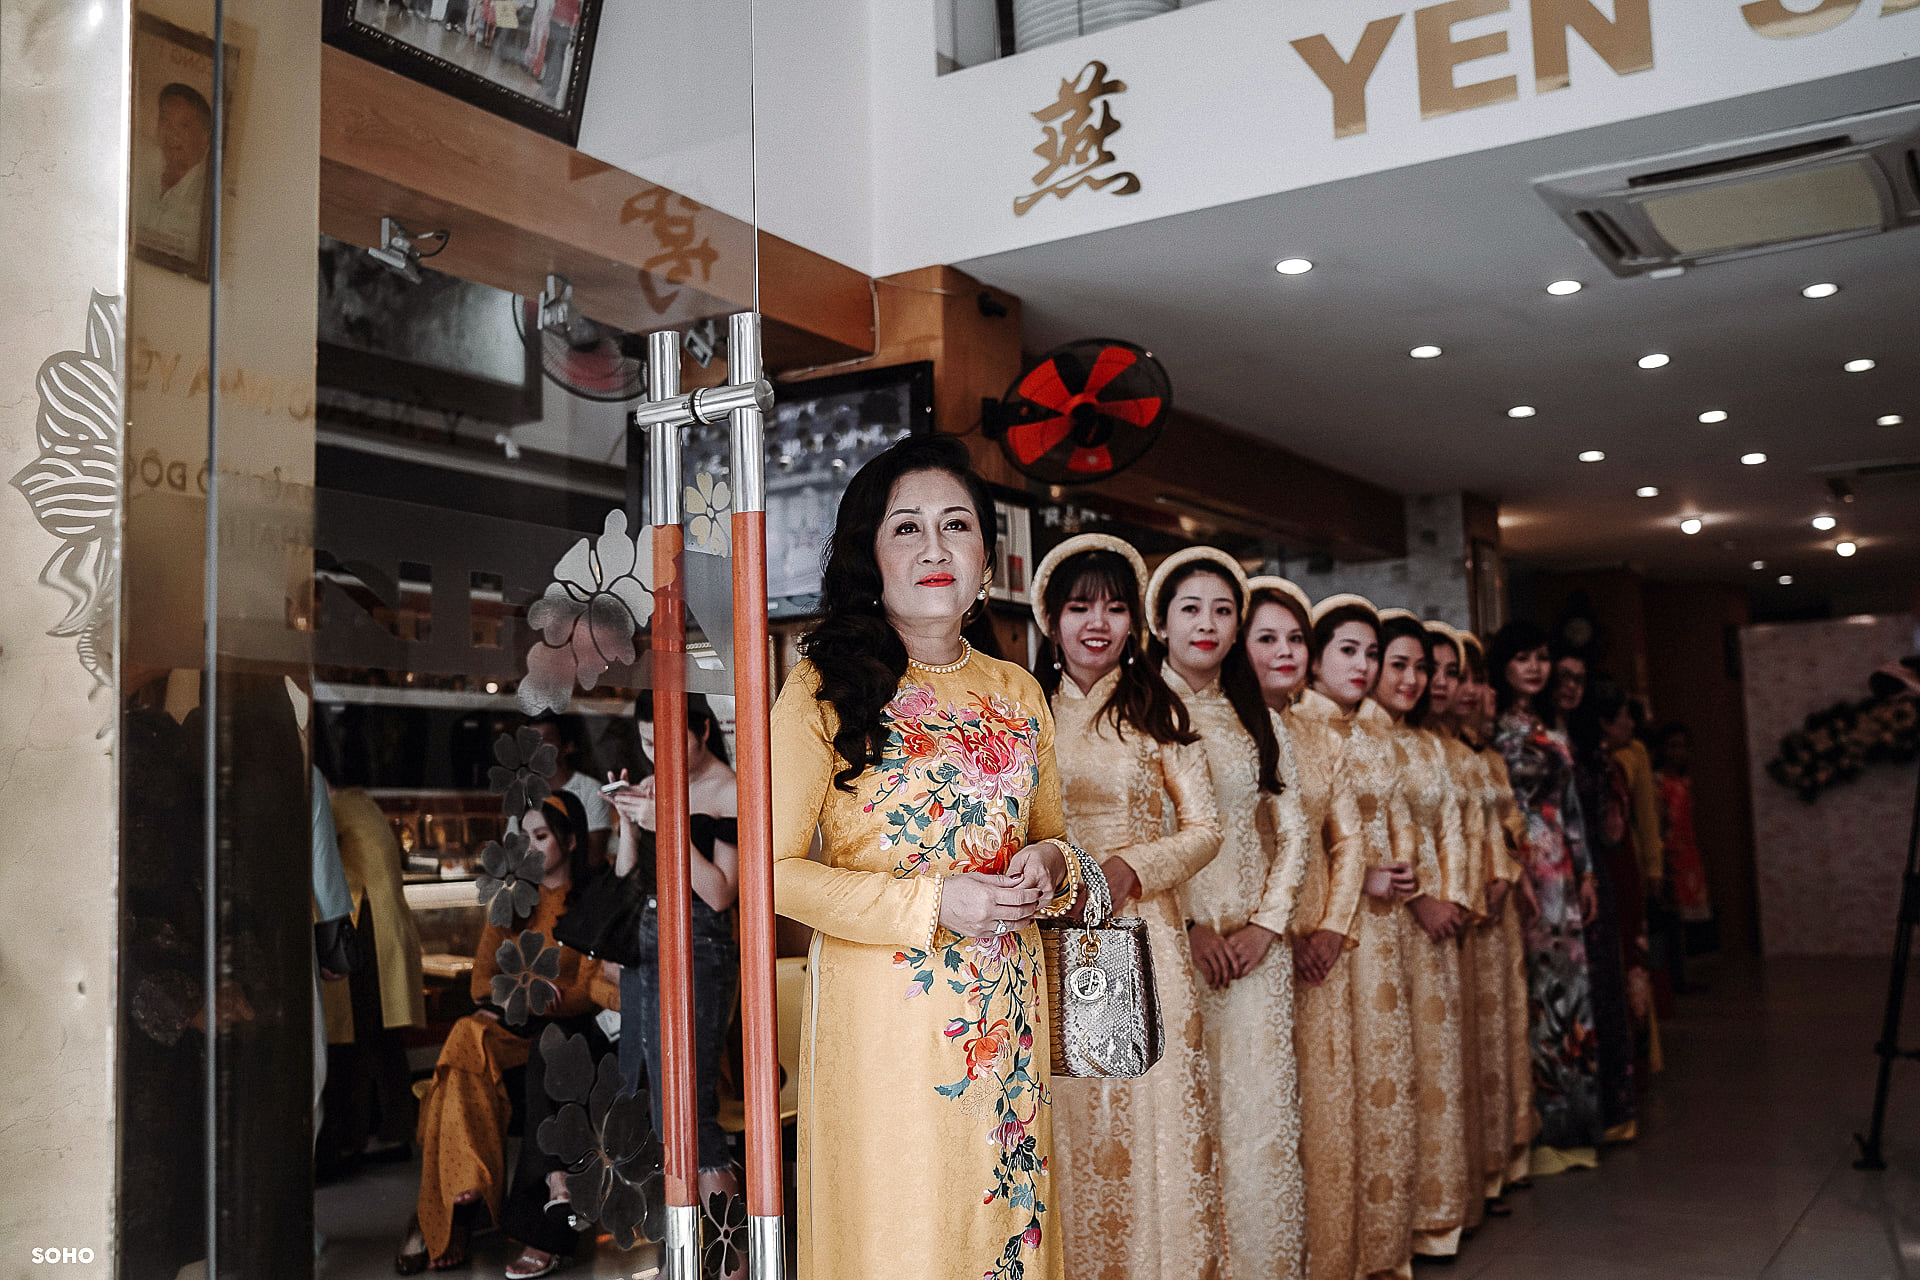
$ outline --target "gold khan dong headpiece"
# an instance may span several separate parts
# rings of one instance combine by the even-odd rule
[[[1249,579],[1248,584],[1250,600],[1253,593],[1263,590],[1271,590],[1297,603],[1302,615],[1311,618],[1312,604],[1304,590],[1290,580],[1272,575],[1263,575]]]
[[[1315,626],[1328,614],[1336,609],[1346,606],[1356,606],[1371,616],[1377,625],[1383,619],[1380,611],[1368,598],[1352,593],[1338,593],[1324,598],[1313,606],[1310,613],[1310,623]]]
[[[1439,620],[1425,622],[1426,628],[1430,635],[1436,636],[1449,644],[1453,650],[1458,664],[1463,670],[1467,663],[1467,659],[1461,633],[1449,624]]]
[[[1052,575],[1063,562],[1072,556],[1086,551],[1103,550],[1115,553],[1126,559],[1132,568],[1145,607],[1148,573],[1144,560],[1134,547],[1118,537],[1100,533],[1082,533],[1069,538],[1050,550],[1040,563],[1033,577],[1030,593],[1033,616],[1043,635],[1049,635],[1044,599]]]
[[[1158,616],[1157,599],[1164,584],[1182,567],[1203,560],[1219,567],[1239,589],[1242,610],[1250,595],[1249,582],[1244,570],[1237,560],[1224,551],[1210,546],[1201,545],[1186,548],[1169,556],[1155,569],[1149,582],[1143,604],[1148,614],[1149,628],[1157,638],[1165,640],[1165,631]]]
[[[1382,624],[1399,619],[1404,619],[1412,621],[1424,628],[1425,624],[1410,610],[1399,607],[1377,610],[1377,617]]]

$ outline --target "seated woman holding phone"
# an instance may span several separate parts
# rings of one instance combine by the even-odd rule
[[[690,693],[687,697],[687,738],[693,979],[699,1162],[698,1190],[703,1213],[724,1224],[729,1201],[741,1192],[719,1121],[718,1076],[724,1036],[735,1005],[740,955],[730,914],[738,893],[736,778],[719,721],[704,696]],[[604,789],[617,814],[615,873],[640,877],[646,898],[640,925],[639,963],[620,970],[621,1015],[620,1064],[629,1087],[637,1087],[643,1066],[648,1073],[655,1133],[662,1131],[658,1074],[660,1047],[657,905],[655,894],[655,783],[651,775],[629,784],[624,773]],[[636,702],[636,728],[650,767],[656,753],[652,691],[642,691]]]

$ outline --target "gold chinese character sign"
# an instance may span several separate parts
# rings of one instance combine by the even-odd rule
[[[1107,65],[1097,60],[1088,62],[1074,78],[1061,80],[1057,100],[1031,115],[1042,124],[1045,137],[1032,151],[1046,163],[1031,181],[1037,190],[1013,200],[1015,216],[1024,215],[1046,195],[1064,198],[1076,189],[1108,190],[1115,195],[1132,195],[1141,189],[1139,178],[1128,170],[1100,174],[1095,171],[1118,162],[1107,142],[1122,126],[1104,99],[1127,91],[1124,81],[1108,78]]]

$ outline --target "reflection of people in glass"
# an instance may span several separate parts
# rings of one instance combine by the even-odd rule
[[[207,184],[206,167],[213,136],[213,112],[206,98],[191,86],[173,81],[159,92],[156,131],[157,148],[143,157],[136,211],[136,243],[186,261],[198,261]]]

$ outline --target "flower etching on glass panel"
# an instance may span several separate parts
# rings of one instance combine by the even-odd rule
[[[537,931],[529,930],[502,942],[495,955],[499,971],[491,980],[491,1001],[503,1010],[504,1021],[511,1026],[524,1025],[529,1015],[544,1016],[559,1000],[558,978],[561,960],[561,948],[547,945],[545,936]]]
[[[687,520],[687,545],[690,549],[718,556],[727,555],[729,548],[727,510],[731,497],[730,486],[724,481],[716,482],[709,473],[702,471],[697,475],[695,484],[684,487],[684,503]]]
[[[625,512],[617,508],[607,513],[602,534],[591,540],[583,538],[556,563],[553,580],[542,597],[528,608],[527,623],[542,634],[528,650],[526,678],[519,685],[520,706],[530,715],[546,710],[563,711],[569,707],[575,682],[591,690],[612,663],[631,664],[636,659],[635,636],[652,615],[651,529],[629,536]]]
[[[478,903],[487,908],[489,924],[510,928],[515,920],[530,915],[539,902],[539,886],[544,873],[544,855],[538,850],[531,848],[527,837],[518,831],[509,831],[499,840],[486,842],[481,851],[482,874],[476,880]]]
[[[500,735],[494,742],[494,754],[497,764],[489,768],[489,790],[494,794],[503,796],[503,811],[508,820],[516,820],[529,808],[543,801],[552,793],[549,781],[558,769],[558,746],[544,742],[538,730],[523,725],[513,733]]]
[[[564,1036],[556,1025],[548,1025],[540,1040],[546,1093],[561,1107],[540,1125],[536,1139],[541,1150],[565,1163],[568,1192],[576,1219],[595,1222],[612,1234],[617,1247],[631,1250],[643,1240],[660,1240],[664,1233],[664,1196],[662,1152],[645,1102],[621,1079],[616,1054],[604,1054],[596,1068],[584,1035]]]
[[[95,680],[95,691],[107,685],[113,666],[118,565],[117,515],[122,473],[122,299],[94,292],[88,304],[84,350],[59,351],[42,362],[36,380],[39,402],[36,424],[37,457],[10,479],[29,504],[39,525],[61,543],[40,572],[39,581],[64,595],[70,607],[48,635],[75,638],[81,664]]]

